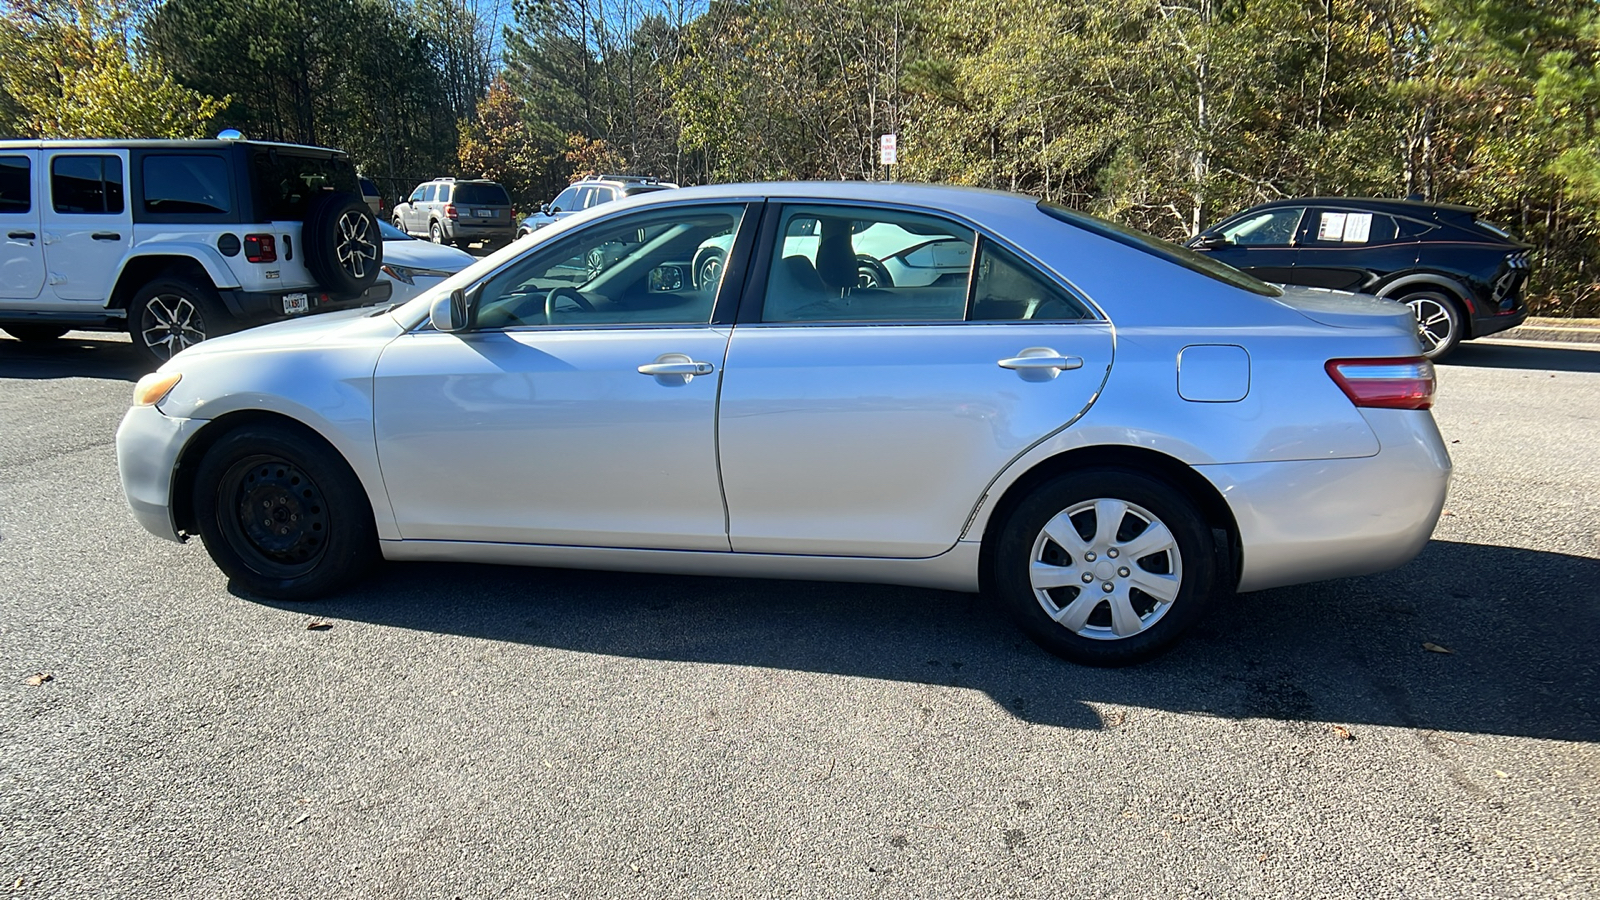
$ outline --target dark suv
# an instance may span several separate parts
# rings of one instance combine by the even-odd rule
[[[1417,314],[1421,344],[1428,358],[1441,358],[1462,341],[1498,332],[1520,324],[1528,316],[1522,294],[1530,268],[1530,245],[1516,241],[1503,230],[1479,219],[1474,208],[1403,200],[1330,198],[1273,200],[1221,221],[1190,241],[1188,246],[1268,281],[1367,293],[1407,303]]]

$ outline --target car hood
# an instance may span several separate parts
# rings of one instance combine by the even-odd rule
[[[1408,331],[1416,331],[1415,316],[1408,306],[1400,302],[1371,296],[1327,289],[1285,285],[1282,295],[1275,300],[1317,323],[1334,327],[1361,328],[1396,326]]]
[[[453,247],[420,240],[386,240],[383,249],[383,262],[412,268],[429,269],[453,273],[459,271],[477,260],[469,253]]]
[[[385,334],[398,334],[401,329],[391,316],[376,314],[381,307],[351,309],[313,315],[269,324],[209,339],[193,346],[174,357],[166,366],[181,367],[185,361],[218,354],[262,351],[318,344],[335,340],[360,339]]]

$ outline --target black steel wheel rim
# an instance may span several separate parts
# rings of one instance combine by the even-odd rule
[[[312,570],[325,554],[330,524],[327,503],[319,487],[302,468],[276,455],[256,455],[238,461],[226,471],[219,488],[218,516],[229,541],[252,568],[270,577],[295,578]]]

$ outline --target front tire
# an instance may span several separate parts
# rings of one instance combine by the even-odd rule
[[[63,326],[36,324],[10,324],[3,327],[3,331],[19,341],[27,343],[36,343],[52,341],[64,335],[69,329]]]
[[[202,283],[183,278],[158,278],[148,283],[133,295],[129,303],[129,328],[133,344],[146,359],[158,365],[190,346],[233,330],[234,320],[229,316],[216,291],[209,283]]]
[[[1465,337],[1465,317],[1459,304],[1454,298],[1438,291],[1423,291],[1407,295],[1402,299],[1412,310],[1417,320],[1419,336],[1424,356],[1431,360],[1441,359],[1450,353]]]
[[[1162,481],[1125,469],[1086,469],[1048,481],[1019,504],[1005,522],[992,558],[992,588],[999,603],[1029,637],[1049,652],[1070,661],[1095,666],[1119,666],[1141,662],[1166,651],[1203,614],[1217,585],[1217,564],[1210,531],[1190,498]]]
[[[312,599],[335,591],[358,579],[378,557],[377,536],[369,502],[349,464],[322,441],[295,428],[271,424],[245,425],[224,436],[207,452],[198,469],[194,486],[195,520],[209,555],[236,586],[251,594],[278,600]]]

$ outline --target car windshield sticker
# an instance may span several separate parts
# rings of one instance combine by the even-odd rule
[[[1343,242],[1368,242],[1370,233],[1372,217],[1372,213],[1353,213],[1348,215],[1345,223],[1343,237]]]
[[[1345,213],[1325,212],[1321,214],[1317,239],[1323,241],[1342,241],[1347,216]]]

